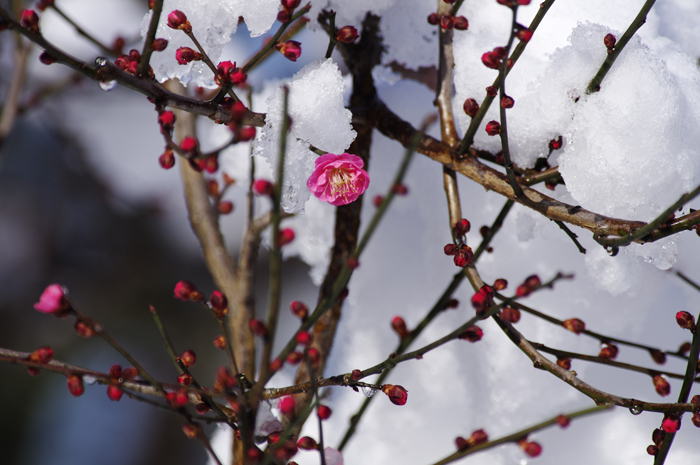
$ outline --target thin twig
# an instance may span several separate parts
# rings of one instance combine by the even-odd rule
[[[574,233],[561,221],[553,220],[569,237],[574,243],[578,249],[581,254],[586,254],[586,249],[578,242],[577,238],[578,236]]]
[[[149,26],[141,55],[137,69],[137,76],[144,77],[148,74],[147,71],[149,67],[150,59],[153,52],[152,46],[156,37],[157,29],[162,11],[164,0],[155,0],[151,18],[149,24]]]

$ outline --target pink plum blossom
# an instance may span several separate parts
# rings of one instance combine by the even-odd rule
[[[358,156],[346,153],[340,155],[328,153],[317,158],[315,162],[315,168],[307,182],[307,186],[316,197],[335,206],[346,205],[356,200],[367,188],[370,182],[368,174],[363,168],[364,164],[363,160]]]
[[[56,313],[69,308],[69,303],[66,297],[66,291],[60,284],[51,284],[41,294],[39,302],[34,304],[34,308],[38,311],[45,313]]]

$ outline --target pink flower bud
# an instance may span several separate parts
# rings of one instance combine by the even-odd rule
[[[471,301],[472,305],[476,311],[476,314],[479,315],[487,311],[493,304],[493,298],[495,294],[492,288],[488,285],[484,285],[472,296]]]
[[[299,6],[301,0],[281,0],[281,5],[285,8],[291,10],[293,10]]]
[[[402,406],[406,404],[407,400],[407,395],[408,391],[402,387],[403,386],[387,384],[382,387],[382,391],[388,396],[390,401],[396,405]]]
[[[197,149],[197,145],[198,145],[197,141],[198,140],[193,137],[189,136],[185,136],[187,137],[184,137],[180,144],[180,148],[184,151],[188,152],[189,153],[195,153]]]
[[[473,343],[478,341],[482,339],[483,335],[483,330],[477,326],[471,326],[466,328],[463,333],[459,337],[459,339],[465,340]]]
[[[338,32],[336,36],[336,40],[345,43],[351,43],[355,41],[358,37],[358,33],[357,29],[353,26],[348,25],[341,28]]]
[[[190,281],[182,280],[175,284],[174,293],[175,297],[180,300],[184,301],[197,300],[198,296],[202,296],[196,289],[194,285]]]
[[[670,395],[670,385],[666,379],[661,375],[655,375],[652,380],[656,391],[660,396],[664,397]]]
[[[498,59],[496,58],[492,52],[485,52],[482,56],[481,60],[484,65],[489,68],[494,69],[499,69],[500,64]]]
[[[211,295],[209,302],[210,306],[214,309],[217,315],[226,315],[228,308],[228,303],[227,298],[224,294],[217,290],[215,290]]]
[[[485,130],[489,136],[495,136],[499,134],[500,134],[501,127],[500,129],[500,123],[494,120],[492,120],[486,124]]]
[[[529,42],[532,37],[533,33],[532,31],[527,28],[520,26],[517,31],[515,35],[516,37],[517,38],[523,42]]]
[[[662,424],[662,429],[667,433],[674,433],[679,430],[681,425],[680,418],[677,418],[670,416],[663,419]]]
[[[168,40],[166,39],[160,38],[156,38],[151,45],[151,49],[156,52],[160,52],[166,49],[168,44]]]
[[[39,18],[34,10],[28,9],[23,12],[21,16],[21,25],[27,29],[31,32],[35,34],[39,32]]]
[[[676,320],[678,324],[681,328],[689,330],[692,332],[694,332],[696,328],[695,320],[693,315],[686,311],[680,311],[676,313]]]
[[[294,240],[295,234],[293,230],[289,228],[286,228],[279,231],[278,240],[277,238],[279,247],[281,247],[290,243]]]
[[[260,195],[264,195],[271,196],[274,190],[274,186],[272,182],[264,179],[257,179],[253,184],[253,190],[256,194]]]
[[[238,130],[236,138],[238,142],[245,142],[250,140],[254,138],[256,134],[256,128],[252,126],[244,126]]]
[[[553,139],[549,141],[549,149],[552,150],[557,150],[561,148],[563,144],[563,139],[560,135],[557,139]]]
[[[351,372],[351,378],[356,381],[362,379],[362,374],[361,370],[356,369]]]
[[[293,301],[290,305],[290,309],[294,315],[303,320],[307,319],[308,313],[308,308],[303,302],[297,301]]]
[[[189,373],[185,373],[178,376],[178,383],[183,386],[187,386],[191,385],[193,381],[193,377]]]
[[[159,114],[158,118],[158,122],[161,128],[161,132],[165,133],[169,133],[173,128],[174,124],[176,120],[175,114],[171,111],[164,111]]]
[[[322,420],[326,420],[331,416],[332,412],[332,411],[328,406],[324,405],[319,405],[317,408],[317,413],[318,417]]]
[[[615,47],[616,43],[616,37],[612,34],[607,34],[604,38],[604,45],[605,45],[607,49],[612,49]]]
[[[58,284],[51,284],[45,288],[40,297],[39,302],[33,305],[34,309],[43,313],[59,314],[70,308],[70,304],[67,298],[67,289]]]
[[[370,180],[367,173],[363,168],[365,162],[358,156],[346,153],[340,155],[329,153],[318,157],[315,161],[315,168],[307,182],[307,187],[319,200],[327,202],[335,206],[346,205],[356,200],[368,188]]]
[[[563,321],[562,325],[568,330],[578,335],[585,331],[585,323],[581,320],[577,318],[571,318]]]
[[[296,352],[292,352],[287,356],[286,361],[289,365],[298,365],[303,359],[303,354],[300,352],[298,352],[294,351]]]
[[[395,316],[391,322],[392,329],[397,333],[400,339],[405,339],[409,334],[409,330],[408,332],[407,326],[403,318],[399,316]]]
[[[106,392],[109,399],[113,401],[117,401],[118,402],[122,397],[124,393],[124,392],[120,387],[112,385],[108,385],[107,387],[107,391]]]
[[[540,444],[536,442],[532,442],[524,440],[522,440],[518,443],[525,454],[531,457],[537,457],[542,453],[542,448]]]
[[[265,325],[261,320],[255,319],[250,319],[249,326],[253,334],[257,336],[264,337],[267,335],[267,329]]]
[[[310,344],[311,340],[311,336],[309,332],[307,331],[299,331],[296,335],[296,339],[297,343],[302,345],[307,346]]]
[[[180,359],[183,364],[187,367],[189,367],[193,366],[196,362],[196,355],[194,351],[192,350],[186,350],[180,355]]]
[[[181,10],[175,10],[168,14],[167,20],[167,24],[170,28],[182,30],[187,33],[191,33],[192,29],[191,25],[186,16]]]
[[[84,388],[82,376],[74,374],[72,374],[67,376],[67,386],[69,391],[72,395],[76,397],[81,396],[84,392]]]
[[[463,16],[458,16],[454,18],[454,28],[458,30],[467,30],[469,26],[469,24],[467,18]]]
[[[473,252],[471,248],[463,244],[456,252],[453,259],[455,265],[459,267],[464,267],[471,263],[473,258]]]
[[[464,111],[468,116],[473,117],[478,113],[479,108],[479,104],[474,99],[470,98],[469,98],[464,101],[463,107]]]
[[[301,54],[301,44],[296,41],[290,40],[280,44],[278,44],[274,47],[288,59],[295,62],[299,58]]]

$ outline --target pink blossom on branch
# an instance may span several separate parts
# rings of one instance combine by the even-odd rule
[[[43,313],[56,313],[67,309],[71,306],[66,298],[66,291],[60,284],[50,284],[41,294],[39,302],[34,304],[34,309]]]
[[[364,163],[359,156],[346,153],[338,155],[329,153],[316,159],[315,168],[307,182],[307,187],[319,200],[327,202],[335,206],[345,205],[354,201],[368,188],[370,180],[367,172],[363,169]]]

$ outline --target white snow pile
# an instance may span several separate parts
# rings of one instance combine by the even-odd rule
[[[306,182],[314,168],[314,161],[317,155],[309,149],[310,145],[327,152],[339,154],[345,152],[357,134],[351,127],[352,114],[344,106],[343,96],[345,88],[343,78],[336,64],[330,59],[324,59],[307,65],[285,84],[289,87],[288,112],[291,119],[291,126],[287,139],[285,158],[282,206],[286,212],[296,212],[303,211],[304,206],[310,195]],[[259,131],[257,139],[254,144],[254,154],[266,159],[275,172],[279,155],[282,117],[284,102],[282,86],[267,100],[267,113],[265,126]]]
[[[192,26],[193,33],[214,64],[218,63],[223,47],[228,43],[238,27],[238,18],[243,17],[252,37],[260,36],[271,28],[276,19],[280,4],[279,0],[258,0],[254,1],[240,0],[165,0],[157,31],[156,37],[169,40],[168,47],[162,52],[154,53],[150,60],[156,77],[160,82],[176,78],[186,85],[192,81],[201,86],[211,88],[215,87],[212,73],[203,62],[199,61],[183,65],[178,64],[175,59],[175,51],[181,47],[189,47],[197,51],[195,44],[183,31],[171,29],[167,24],[168,14],[174,10],[179,10],[186,14]],[[146,37],[152,13],[150,10],[143,19],[141,32],[142,38]]]

